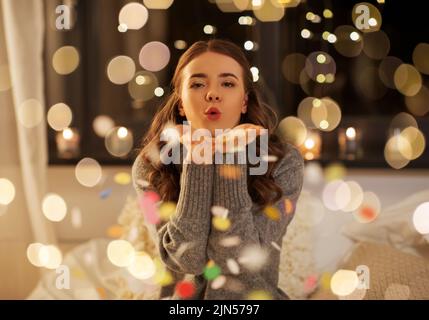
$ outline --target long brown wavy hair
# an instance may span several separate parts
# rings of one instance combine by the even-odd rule
[[[242,49],[230,41],[218,39],[213,39],[208,41],[199,41],[195,43],[180,57],[171,82],[172,92],[165,104],[160,107],[153,119],[149,130],[143,139],[139,156],[141,156],[146,165],[145,178],[159,193],[163,201],[172,201],[177,202],[180,190],[180,173],[174,164],[166,165],[159,161],[151,161],[151,154],[155,145],[159,151],[167,143],[160,140],[160,135],[167,123],[182,124],[187,118],[180,116],[179,111],[180,96],[182,80],[182,71],[186,65],[198,56],[206,52],[213,52],[229,56],[242,66],[244,86],[248,96],[247,113],[242,115],[240,123],[250,123],[261,126],[269,131],[268,147],[269,155],[276,156],[279,160],[283,158],[285,152],[283,144],[275,133],[278,123],[277,115],[269,106],[262,102],[260,94],[254,84],[248,61]],[[276,183],[272,175],[276,162],[268,162],[268,171],[263,175],[248,175],[248,190],[253,202],[262,207],[275,203],[282,197],[282,190]],[[256,155],[260,155],[259,140],[256,144]]]

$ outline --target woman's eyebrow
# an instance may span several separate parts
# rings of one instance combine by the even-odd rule
[[[208,76],[207,74],[203,73],[197,73],[190,76],[190,79],[195,78],[207,78]],[[220,76],[218,77],[222,77],[222,78],[230,76],[236,78],[238,80],[239,80],[237,76],[232,73],[222,73],[218,75]]]

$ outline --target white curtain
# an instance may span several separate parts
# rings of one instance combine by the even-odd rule
[[[43,63],[42,58],[44,33],[43,0],[1,0],[0,6],[0,179],[7,179],[14,184],[16,193],[15,199],[6,207],[0,208],[0,244],[1,256],[0,279],[5,282],[10,280],[5,272],[21,268],[24,274],[26,266],[17,267],[17,259],[23,263],[28,263],[25,259],[25,248],[19,247],[24,252],[15,252],[15,261],[12,256],[8,254],[16,243],[27,245],[32,242],[39,242],[45,244],[56,244],[54,231],[52,226],[42,213],[41,204],[46,191],[47,169],[47,145],[44,100]],[[39,115],[41,119],[36,125],[29,128],[22,125],[19,115],[22,110],[21,105],[31,99],[40,103],[42,113],[34,112],[37,110],[27,110],[26,121],[35,122],[30,117]]]

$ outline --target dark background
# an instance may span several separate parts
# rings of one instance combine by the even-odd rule
[[[251,63],[260,69],[258,85],[262,87],[265,99],[278,113],[279,119],[296,114],[297,108],[302,99],[308,96],[301,87],[286,80],[281,71],[282,62],[286,55],[296,52],[306,55],[314,51],[325,51],[333,57],[337,66],[336,80],[342,79],[341,83],[324,84],[311,94],[316,97],[328,95],[339,103],[343,116],[339,127],[331,132],[322,132],[323,148],[321,163],[325,164],[338,159],[337,138],[338,128],[353,125],[363,131],[364,158],[353,161],[344,161],[348,167],[388,167],[383,155],[390,120],[399,112],[407,112],[403,95],[396,90],[388,89],[382,98],[375,100],[362,95],[353,82],[353,76],[358,62],[370,63],[377,67],[380,61],[368,59],[363,52],[356,58],[348,58],[339,54],[332,44],[320,40],[322,32],[326,30],[333,32],[338,25],[353,25],[351,14],[353,6],[360,1],[346,0],[308,0],[295,8],[288,8],[282,20],[274,23],[263,23],[258,20],[254,26],[238,25],[238,17],[245,15],[254,16],[250,10],[240,13],[224,13],[207,0],[176,0],[168,10],[149,10],[149,21],[140,31],[131,30],[125,33],[117,32],[118,14],[123,5],[132,1],[116,0],[75,0],[76,22],[72,30],[63,32],[47,27],[45,62],[47,107],[59,102],[67,103],[72,109],[74,117],[72,125],[80,130],[82,137],[80,158],[66,160],[57,158],[55,142],[55,131],[49,128],[49,164],[75,164],[83,157],[91,157],[103,164],[131,164],[135,156],[135,151],[123,158],[112,157],[105,149],[104,140],[96,135],[91,126],[96,115],[105,114],[114,119],[116,124],[132,129],[137,150],[156,110],[168,96],[170,81],[176,64],[183,51],[174,48],[174,40],[185,40],[189,46],[195,41],[209,39],[213,37],[229,39],[242,46],[247,39],[259,44],[259,50],[246,53]],[[132,101],[126,86],[113,85],[106,77],[107,63],[116,55],[128,55],[137,62],[140,49],[146,43],[155,40],[164,42],[170,49],[172,56],[169,64],[164,70],[155,73],[166,94],[161,98],[155,97],[141,106]],[[427,13],[421,1],[388,1],[384,4],[379,4],[375,1],[368,1],[380,10],[383,20],[381,29],[389,36],[391,49],[388,55],[398,57],[405,63],[412,63],[412,54],[416,45],[421,42],[429,43],[429,29],[427,25]],[[81,60],[79,68],[73,73],[65,77],[56,74],[51,67],[51,58],[56,49],[64,45],[74,45],[80,52]],[[423,156],[409,163],[408,168],[429,168],[429,152],[427,147]],[[46,23],[52,25],[54,8],[60,1],[46,0]],[[424,136],[429,138],[429,118],[425,117],[415,117]],[[322,16],[322,23],[314,24],[304,18],[308,10]],[[207,23],[216,26],[218,32],[213,35],[203,34],[203,28]],[[303,39],[300,34],[302,28],[310,29],[316,36],[312,39]],[[324,19],[322,13],[326,7],[334,12],[334,19]],[[428,76],[423,76],[424,84],[428,85]]]

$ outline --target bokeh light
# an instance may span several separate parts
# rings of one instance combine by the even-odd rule
[[[139,62],[142,67],[147,70],[152,72],[156,72],[161,70],[166,67],[170,60],[170,51],[168,47],[163,43],[158,41],[154,41],[148,43],[144,45],[140,52],[139,57]]]
[[[341,120],[341,110],[337,103],[331,98],[326,97],[321,99],[322,104],[321,102],[320,106],[316,107],[313,105],[311,112],[311,119],[314,125],[319,129],[323,131],[332,131],[337,127]]]
[[[139,252],[135,252],[134,257],[131,262],[127,269],[134,277],[140,280],[145,280],[150,278],[155,275],[156,271],[156,266],[149,254],[140,250]]]
[[[66,203],[62,197],[58,195],[53,193],[48,193],[44,198],[42,204],[42,210],[46,218],[51,221],[56,222],[63,220],[67,213],[67,207]]]
[[[67,75],[73,73],[78,67],[80,62],[80,58],[79,54],[78,49],[72,46],[65,46],[58,49],[54,54],[52,60],[52,65],[55,71],[60,75]]]
[[[278,127],[280,134],[281,139],[287,142],[294,144],[295,146],[299,146],[304,143],[307,136],[307,129],[303,121],[296,117],[291,116],[281,120]]]
[[[406,96],[413,96],[417,94],[420,90],[422,86],[422,78],[420,74],[417,69],[413,66],[408,64],[401,64],[396,70],[394,74],[394,82],[397,89],[401,93]]]
[[[412,58],[415,66],[418,70],[419,71],[424,74],[429,75],[429,63],[428,59],[429,53],[429,44],[427,43],[419,43],[415,48],[413,52]]]
[[[389,57],[384,58],[381,62],[378,69],[379,76],[384,85],[392,89],[396,89],[395,83],[394,80],[394,75],[398,67],[404,63],[399,59],[399,58],[391,56],[387,56]]]
[[[331,291],[335,294],[339,296],[346,296],[352,293],[357,287],[359,283],[359,279],[357,273],[351,270],[339,269],[341,270],[336,271],[332,277],[330,283]]]
[[[425,203],[420,204],[415,210],[413,214],[413,224],[416,230],[420,233],[424,235],[429,234],[429,202],[425,202]]]
[[[99,115],[94,119],[93,123],[93,127],[94,131],[99,137],[103,138],[115,127],[115,123],[113,119],[111,117],[104,115]]]
[[[105,140],[105,146],[108,152],[112,155],[118,157],[122,157],[127,155],[131,150],[133,146],[133,141],[134,141],[132,133],[127,129],[123,127],[115,127],[106,135]]]
[[[24,127],[30,129],[35,127],[41,124],[44,116],[44,108],[38,100],[34,99],[29,99],[20,104],[17,111],[17,117],[20,124]]]
[[[132,244],[125,240],[114,240],[109,243],[107,250],[107,255],[110,262],[116,266],[121,267],[126,267],[130,266],[135,258],[136,253]]]
[[[58,103],[51,107],[48,112],[47,117],[48,124],[52,127],[51,128],[57,131],[61,131],[70,126],[73,117],[72,112],[69,106],[63,103]]]
[[[253,10],[256,18],[262,22],[273,22],[278,21],[282,19],[285,13],[285,9],[283,7],[274,5],[275,2],[269,1],[264,1],[260,7],[259,5],[256,9],[255,6]]]
[[[173,4],[174,0],[143,0],[144,5],[148,8],[151,9],[167,9]]]
[[[90,158],[85,158],[80,160],[76,166],[75,171],[75,176],[78,182],[82,185],[86,187],[93,187],[97,185],[101,181],[102,175],[102,168],[100,164],[94,159]]]
[[[363,52],[369,57],[373,59],[380,60],[386,57],[390,50],[390,41],[386,33],[381,30],[376,32],[366,33],[363,35],[364,41]]]
[[[127,83],[132,80],[134,76],[136,71],[136,67],[134,61],[130,57],[126,56],[117,56],[110,61],[107,67],[107,76],[109,80],[113,83],[118,85],[122,85]]]
[[[119,14],[119,25],[123,24],[127,26],[127,29],[138,30],[142,28],[147,22],[148,18],[148,11],[144,5],[140,3],[135,2],[131,2],[123,6]]]
[[[423,85],[416,95],[409,97],[411,96],[406,96],[405,99],[405,103],[407,107],[407,108],[413,115],[418,116],[425,116],[429,111],[429,103],[427,103],[429,100],[429,89]]]
[[[361,204],[357,210],[353,212],[353,215],[356,220],[361,223],[369,223],[375,220],[379,214],[381,210],[381,203],[378,196],[373,192],[367,191],[363,193],[363,199]]]
[[[6,206],[8,205],[14,200],[16,193],[14,184],[9,180],[1,177],[0,182],[0,205]]]
[[[354,57],[358,56],[361,52],[363,48],[363,39],[364,38],[360,37],[355,41],[351,39],[350,35],[353,33],[358,33],[356,29],[351,26],[343,25],[336,28],[334,32],[336,39],[334,45],[337,52],[346,57]]]
[[[128,90],[132,98],[136,100],[147,101],[154,97],[155,90],[159,85],[158,80],[154,74],[148,71],[139,71],[134,75],[133,80],[128,83]]]

